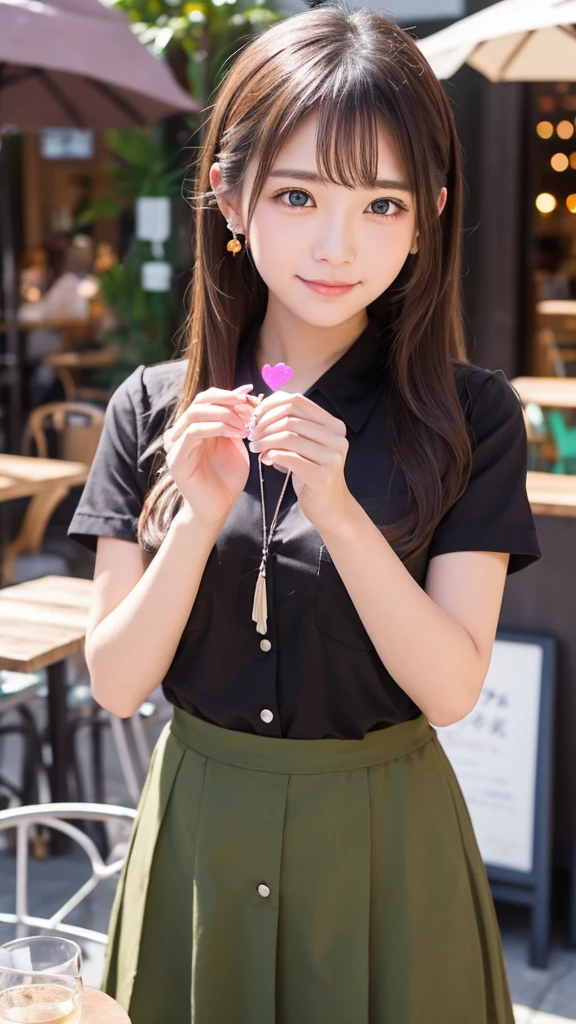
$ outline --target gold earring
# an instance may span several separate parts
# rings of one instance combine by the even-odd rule
[[[226,247],[227,251],[233,252],[234,257],[242,248],[241,242],[237,239],[235,230],[232,226],[230,221],[228,221],[227,226],[234,236],[233,239],[229,240]]]

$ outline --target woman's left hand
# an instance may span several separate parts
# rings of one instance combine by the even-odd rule
[[[261,461],[280,470],[291,471],[294,489],[302,511],[319,532],[332,520],[345,514],[350,495],[344,476],[344,467],[349,445],[346,436],[346,424],[303,395],[276,391],[262,401],[257,411],[256,425],[252,433],[251,451],[262,453]]]

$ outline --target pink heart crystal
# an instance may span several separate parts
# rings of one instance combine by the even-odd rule
[[[262,367],[261,375],[266,384],[274,391],[280,388],[284,384],[292,378],[293,372],[292,368],[283,362],[279,362],[273,366],[266,364]]]

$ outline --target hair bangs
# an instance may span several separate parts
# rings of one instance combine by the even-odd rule
[[[316,157],[318,172],[325,180],[352,189],[359,187],[367,189],[374,187],[378,174],[378,133],[377,112],[370,97],[370,90],[368,84],[363,94],[356,88],[347,90],[337,101],[322,102],[317,106],[318,120],[316,147]]]

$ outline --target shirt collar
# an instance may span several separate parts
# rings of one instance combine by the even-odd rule
[[[356,433],[361,430],[372,411],[380,395],[386,376],[390,352],[387,331],[372,317],[365,329],[340,358],[303,393],[314,400],[314,393],[319,392],[327,399],[341,419]],[[262,320],[257,320],[249,327],[240,341],[236,371],[235,387],[251,381],[254,385],[253,394],[263,393],[266,397],[273,393],[261,376],[253,360],[253,349]]]

